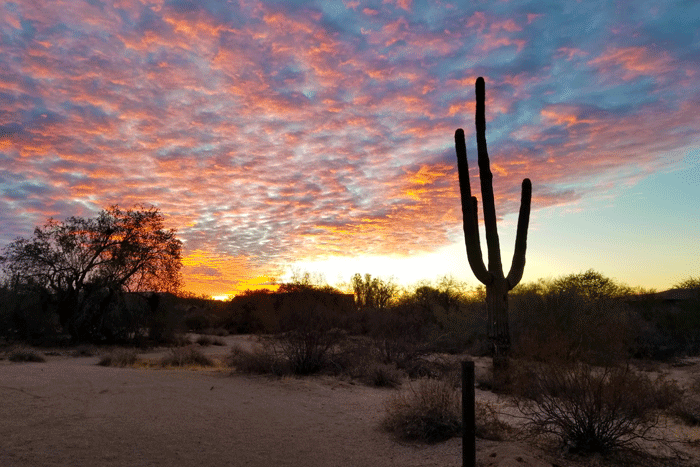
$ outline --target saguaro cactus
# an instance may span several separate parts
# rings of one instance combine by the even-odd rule
[[[488,270],[483,261],[479,235],[477,209],[477,199],[471,195],[464,131],[460,128],[455,133],[455,141],[457,157],[464,231],[468,262],[477,279],[486,286],[487,317],[488,321],[487,327],[494,358],[494,366],[505,364],[510,347],[510,336],[508,324],[508,292],[520,282],[524,269],[532,188],[531,181],[527,178],[522,181],[521,203],[518,221],[513,261],[508,275],[504,277],[501,259],[492,181],[492,176],[487,149],[485,131],[485,85],[483,77],[476,79],[476,114],[475,119],[479,169],[488,255]]]

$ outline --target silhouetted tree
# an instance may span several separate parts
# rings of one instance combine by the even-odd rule
[[[126,302],[119,296],[126,291],[177,291],[180,285],[181,243],[175,236],[175,231],[164,229],[162,215],[157,208],[140,206],[135,209],[123,210],[113,205],[94,218],[71,217],[62,222],[50,219],[43,228],[36,227],[32,239],[19,238],[5,248],[0,259],[5,274],[16,287],[30,287],[46,294],[55,308],[62,326],[75,340],[93,340],[104,338],[103,330],[119,321],[119,326],[135,327],[138,323],[125,323],[119,315],[127,312]]]
[[[369,274],[365,274],[364,278],[357,272],[351,280],[356,302],[359,308],[371,308],[381,310],[386,309],[395,297],[399,287],[391,280],[386,281],[378,278],[374,278]]]
[[[521,203],[517,229],[514,254],[511,268],[507,276],[504,276],[502,267],[491,173],[485,134],[485,85],[483,77],[476,79],[476,114],[475,119],[479,169],[488,253],[488,269],[484,266],[479,236],[476,198],[471,195],[464,131],[460,128],[456,131],[455,136],[465,240],[468,259],[471,268],[478,280],[486,286],[486,296],[488,320],[488,335],[493,347],[494,361],[495,365],[505,365],[510,346],[510,337],[508,325],[508,292],[518,284],[522,277],[524,269],[532,187],[530,179],[524,179],[522,183]]]

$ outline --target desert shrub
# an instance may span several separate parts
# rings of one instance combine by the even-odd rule
[[[687,426],[700,426],[700,398],[694,397],[686,397],[676,402],[671,410],[671,414],[674,416]]]
[[[426,351],[425,344],[425,336],[428,331],[428,323],[429,317],[423,309],[410,305],[401,305],[387,310],[375,311],[369,314],[369,333],[381,361],[385,363],[394,363],[400,366],[405,362],[414,359]]]
[[[289,364],[292,370],[295,374],[304,375],[315,373],[321,370],[330,360],[329,356],[335,346],[342,338],[342,334],[335,330],[324,331],[310,327],[302,327],[283,334],[280,338],[280,342],[281,352]]]
[[[221,337],[225,337],[229,335],[229,331],[222,327],[219,327],[215,328],[208,328],[201,330],[201,334],[211,335]]]
[[[494,407],[490,403],[475,401],[475,435],[482,439],[497,441],[504,441],[514,430],[511,426],[499,419],[498,414]]]
[[[211,325],[207,316],[200,314],[194,314],[196,315],[185,316],[184,322],[186,329],[191,332],[200,332]]]
[[[387,401],[386,414],[381,426],[401,439],[421,441],[431,443],[443,441],[461,433],[461,409],[459,392],[452,385],[445,381],[432,379],[421,380],[415,385],[411,385],[407,390],[396,394]]]
[[[44,362],[46,361],[43,355],[31,349],[17,349],[9,353],[8,360],[14,362]]]
[[[582,361],[593,364],[609,364],[623,360],[627,357],[636,337],[637,328],[628,305],[621,297],[625,288],[592,271],[572,275],[550,282],[541,281],[537,283],[518,286],[510,295],[510,324],[513,354],[521,358],[545,362],[568,361]]]
[[[635,447],[639,441],[649,438],[658,423],[658,411],[654,409],[659,407],[658,385],[645,376],[634,372],[628,367],[611,367],[597,368],[581,363],[568,365],[539,365],[531,369],[528,387],[516,397],[518,407],[527,420],[527,428],[534,434],[553,435],[573,452],[588,453],[605,453],[623,447]]]
[[[270,374],[278,376],[282,376],[291,373],[288,362],[278,356],[274,350],[273,345],[265,345],[261,348],[257,348],[251,352],[244,349],[238,345],[234,345],[231,350],[226,363],[238,372],[249,374]]]
[[[351,378],[360,379],[366,379],[373,367],[380,363],[374,350],[367,339],[363,337],[351,337],[340,342],[334,352],[332,358],[333,370],[337,370],[337,373],[346,375]]]
[[[188,346],[186,347],[181,347],[171,348],[166,356],[160,362],[161,366],[176,366],[180,367],[185,366],[213,366],[214,364],[212,360],[203,354],[200,350],[193,346]]]
[[[137,354],[134,350],[130,349],[117,348],[105,355],[99,360],[98,365],[105,366],[125,367],[134,365],[137,360]]]
[[[402,376],[401,372],[391,365],[381,364],[376,364],[371,366],[366,376],[366,381],[369,385],[377,387],[382,387],[395,388],[401,385]]]
[[[81,345],[76,347],[72,353],[72,357],[91,357],[97,355],[97,348],[91,345]]]
[[[204,347],[214,344],[214,339],[210,336],[205,335],[201,335],[193,343],[198,344]]]
[[[182,334],[175,334],[168,339],[168,344],[175,347],[183,347],[190,346],[192,343],[190,339],[186,335]]]
[[[281,298],[280,309],[282,313],[279,320],[279,325],[282,333],[279,337],[279,346],[281,355],[286,359],[290,367],[295,374],[304,375],[315,373],[332,363],[332,355],[347,334],[338,327],[339,315],[321,304],[316,296],[316,292],[312,290],[284,294]]]

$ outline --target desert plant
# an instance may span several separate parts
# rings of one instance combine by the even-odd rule
[[[181,347],[171,348],[168,354],[161,361],[161,366],[180,366],[213,366],[214,364],[212,360],[203,354],[200,350],[193,346],[188,346],[186,347]]]
[[[44,362],[46,361],[43,355],[31,349],[17,349],[9,353],[8,360],[14,362]]]
[[[251,374],[270,374],[278,376],[283,376],[291,373],[288,362],[278,356],[274,350],[273,346],[271,344],[255,349],[251,352],[244,349],[238,345],[232,346],[227,362],[228,365],[234,368],[236,372]]]
[[[499,419],[497,411],[490,403],[477,401],[475,404],[475,435],[482,439],[497,441],[503,441],[515,430],[509,424]]]
[[[90,357],[95,356],[97,352],[96,347],[89,345],[81,345],[76,347],[72,354],[73,357]]]
[[[517,406],[527,420],[526,426],[531,433],[538,435],[553,435],[572,452],[585,453],[605,453],[624,447],[639,447],[639,441],[649,439],[662,440],[653,437],[655,429],[658,425],[658,388],[648,377],[634,372],[628,367],[611,367],[595,368],[589,365],[579,363],[570,365],[537,365],[530,374],[530,386],[516,397]]]
[[[406,390],[393,395],[388,401],[386,407],[386,414],[381,426],[386,430],[393,433],[401,439],[421,441],[431,443],[443,441],[461,433],[461,408],[459,392],[448,381],[431,379],[425,379],[413,384]]]
[[[402,376],[401,372],[391,365],[381,364],[377,364],[371,366],[366,377],[366,380],[369,385],[377,387],[382,387],[395,388],[401,385]]]
[[[212,337],[209,335],[201,335],[196,339],[195,343],[201,346],[208,346],[212,345],[219,346],[226,346],[225,341],[217,337]]]
[[[510,337],[508,325],[508,292],[518,284],[522,277],[524,270],[532,187],[530,179],[525,178],[522,183],[522,190],[513,261],[508,275],[504,277],[497,228],[492,179],[485,135],[485,85],[483,77],[476,79],[476,114],[475,118],[479,168],[488,254],[488,270],[483,261],[479,235],[476,197],[472,197],[471,191],[464,132],[461,128],[456,131],[455,138],[463,219],[463,225],[468,261],[476,278],[486,286],[486,297],[488,321],[488,334],[492,344],[495,365],[505,364],[510,346]]]
[[[103,366],[125,367],[134,365],[137,360],[137,354],[134,350],[130,349],[117,348],[105,355],[99,360],[98,365]]]

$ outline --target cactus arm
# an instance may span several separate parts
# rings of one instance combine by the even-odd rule
[[[476,198],[471,196],[471,190],[464,133],[462,129],[458,129],[455,133],[455,143],[457,156],[460,192],[463,218],[463,226],[468,260],[471,268],[478,280],[487,285],[492,282],[492,277],[484,265],[480,242],[478,227],[477,206]]]
[[[491,173],[486,141],[485,128],[485,85],[483,77],[479,77],[476,82],[476,114],[475,118],[477,142],[479,173],[481,184],[482,199],[484,214],[484,219],[488,252],[488,271],[497,278],[503,278],[503,272],[500,251],[500,246],[497,228],[495,205],[492,182],[493,177]]]
[[[522,181],[521,202],[517,227],[515,247],[511,268],[508,274],[507,279],[510,291],[520,282],[524,271],[526,250],[527,246],[527,233],[529,221],[531,201],[532,187],[531,181],[527,178]]]

